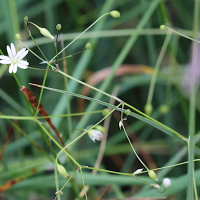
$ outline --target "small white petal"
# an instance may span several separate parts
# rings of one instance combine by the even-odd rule
[[[13,43],[11,43],[11,50],[14,58],[16,55],[16,51],[15,47]]]
[[[17,54],[15,57],[15,58],[19,58],[17,57],[21,56],[21,54],[23,54],[25,52],[26,48],[22,48]]]
[[[27,69],[28,67],[28,66],[18,63],[17,62],[18,67],[22,68],[23,69]]]
[[[11,64],[13,62],[10,60],[0,60],[0,63],[3,64]]]
[[[0,55],[0,59],[5,60],[11,60],[10,57],[4,55]]]
[[[18,59],[19,59],[19,60],[24,58],[28,53],[30,51],[26,50],[25,52],[20,55]]]
[[[143,172],[143,168],[141,169],[139,169],[134,172],[133,175],[135,175],[141,172],[142,170]]]
[[[122,126],[122,121],[120,119],[119,126],[120,131]]]
[[[159,189],[161,187],[157,184],[152,184],[150,185],[156,189]]]
[[[13,58],[13,55],[11,50],[9,46],[7,44],[7,51],[10,58]]]
[[[18,63],[24,65],[28,65],[30,64],[26,61],[22,60],[18,60]]]
[[[12,63],[9,68],[9,73],[12,73],[13,69],[13,63]]]
[[[171,184],[171,180],[168,178],[164,178],[163,180],[163,184],[162,182],[164,188],[168,188]]]
[[[46,61],[42,61],[44,62],[40,62],[39,64],[47,64],[49,62]]]
[[[13,73],[16,73],[17,71],[17,65],[16,63],[13,67]]]

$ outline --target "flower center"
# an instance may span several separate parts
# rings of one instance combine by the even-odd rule
[[[14,58],[15,59],[12,59],[13,64],[15,64],[19,61],[18,60]]]

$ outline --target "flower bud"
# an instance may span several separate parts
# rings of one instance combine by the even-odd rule
[[[63,196],[63,192],[62,191],[58,191],[54,194],[57,194],[61,196],[62,194]]]
[[[96,139],[96,141],[101,141],[103,138],[103,134],[98,130],[93,129],[89,131],[88,130],[88,134],[91,139],[91,141],[92,139],[94,143]]]
[[[57,24],[56,27],[57,30],[61,30],[62,27],[61,24]]]
[[[151,186],[155,189],[159,189],[161,187],[157,184],[151,184]]]
[[[91,45],[88,41],[88,43],[86,43],[85,48],[87,49],[91,49]]]
[[[134,175],[138,174],[143,171],[143,168],[141,169],[136,170],[133,174]]]
[[[58,164],[57,165],[57,169],[60,175],[64,177],[64,178],[68,178],[69,175],[68,174],[66,170],[62,165]]]
[[[102,112],[102,114],[104,117],[108,115],[110,113],[109,109],[104,109]]]
[[[53,39],[54,39],[54,38],[49,31],[45,28],[40,28],[39,26],[40,33],[46,37]]]
[[[111,11],[110,14],[112,17],[116,18],[120,17],[120,12],[119,12],[115,10],[113,11]]]
[[[165,114],[169,112],[169,106],[165,104],[162,104],[159,108],[160,113]]]
[[[26,15],[24,18],[25,23],[26,22],[28,22],[28,17]]]
[[[164,177],[163,182],[162,184],[164,188],[166,188],[170,187],[171,183],[171,180],[169,178],[165,178]]]
[[[164,25],[161,25],[160,28],[163,32],[164,31],[168,28]]]
[[[21,35],[19,34],[15,34],[15,36],[14,36],[16,40],[20,40],[21,39]]]
[[[106,131],[106,130],[103,126],[99,125],[98,125],[94,128],[97,130],[101,132],[101,133],[105,133]]]
[[[131,112],[130,109],[127,109],[125,112],[126,115],[129,116]]]
[[[146,104],[144,109],[146,114],[149,115],[150,115],[153,109],[152,105],[148,103]]]
[[[153,179],[154,180],[158,181],[156,174],[153,170],[149,170],[148,173],[149,177]]]

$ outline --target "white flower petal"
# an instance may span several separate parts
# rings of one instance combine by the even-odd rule
[[[139,169],[134,172],[133,175],[135,175],[141,172],[142,170],[143,172],[143,168],[141,169]]]
[[[21,56],[21,54],[23,54],[25,52],[26,48],[22,48],[17,54],[15,57],[15,58],[19,58],[17,57]]]
[[[22,68],[23,69],[27,69],[28,67],[28,66],[18,63],[17,62],[18,67]]]
[[[49,62],[46,61],[42,61],[44,62],[40,62],[39,64],[45,64]]]
[[[0,63],[3,64],[11,64],[13,62],[10,60],[0,60]]]
[[[15,47],[13,43],[11,43],[11,50],[14,58],[16,55],[16,51]]]
[[[122,121],[120,119],[119,126],[120,131],[122,126]]]
[[[164,178],[163,180],[163,184],[162,182],[164,188],[168,188],[171,184],[171,180],[168,178]]]
[[[12,73],[13,69],[13,63],[12,63],[9,68],[9,73]]]
[[[4,55],[0,55],[0,59],[5,60],[11,60],[10,57]]]
[[[16,63],[13,67],[13,73],[16,73],[17,71],[17,65]]]
[[[10,58],[13,58],[13,55],[11,50],[9,46],[7,44],[7,51]]]
[[[22,59],[27,55],[29,51],[27,49],[25,52],[21,54],[18,58],[18,60]]]
[[[28,65],[30,64],[26,61],[22,60],[18,60],[18,64],[19,63],[23,65]]]

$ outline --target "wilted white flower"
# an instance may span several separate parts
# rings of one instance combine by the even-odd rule
[[[19,67],[23,69],[27,69],[29,64],[27,61],[21,60],[28,54],[28,50],[25,49],[27,48],[22,48],[17,54],[15,47],[13,43],[12,42],[10,48],[7,44],[7,48],[8,56],[2,55],[0,55],[0,63],[3,64],[10,64],[9,71],[9,73],[16,73],[17,71],[17,67]]]
[[[135,175],[143,171],[143,167],[142,169],[139,169],[134,172],[133,175]]]
[[[95,142],[95,140],[100,141],[103,139],[103,134],[98,130],[93,129],[89,131],[88,130],[88,134],[91,139]]]
[[[164,188],[168,188],[171,184],[171,180],[169,178],[165,178],[164,177],[163,182],[162,184]]]
[[[152,187],[156,189],[159,189],[161,187],[157,184],[151,184]]]
[[[122,121],[120,119],[119,126],[120,131],[122,126]]]

